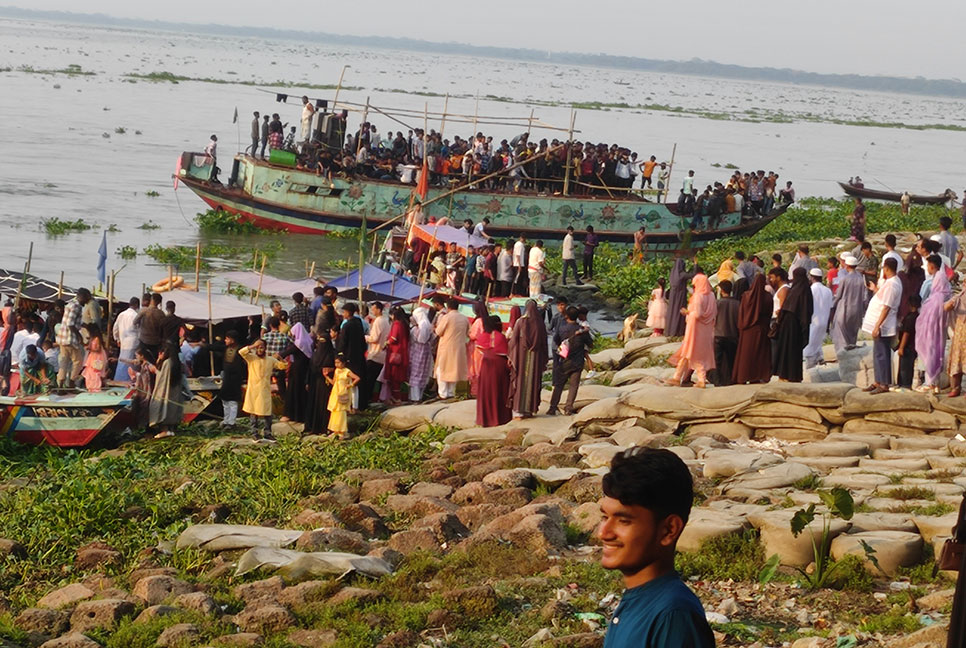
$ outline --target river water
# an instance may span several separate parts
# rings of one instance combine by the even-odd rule
[[[576,120],[581,139],[622,143],[646,156],[668,159],[676,143],[676,171],[694,168],[699,185],[725,179],[731,172],[713,165],[735,164],[745,170],[773,170],[794,182],[799,195],[839,195],[835,181],[860,174],[869,186],[936,194],[949,187],[962,194],[966,141],[965,132],[837,125],[816,120],[837,120],[966,125],[966,101],[748,82],[463,57],[455,53],[450,57],[381,49],[347,51],[322,44],[6,20],[0,20],[0,73],[0,112],[7,126],[0,147],[0,224],[5,236],[3,268],[21,269],[33,241],[32,272],[55,280],[63,269],[69,286],[93,285],[102,230],[108,227],[108,269],[118,269],[118,296],[123,297],[167,275],[167,270],[142,252],[127,262],[115,253],[121,246],[176,245],[217,242],[239,247],[280,240],[285,249],[267,270],[286,279],[303,275],[306,259],[319,267],[355,255],[355,244],[345,240],[295,235],[201,238],[193,218],[205,205],[187,189],[172,190],[171,173],[182,150],[202,150],[212,133],[218,133],[221,165],[227,174],[231,154],[247,145],[251,111],[276,112],[295,125],[301,112],[298,103],[278,104],[270,90],[273,82],[335,84],[348,63],[341,100],[399,109],[443,111],[445,93],[450,114],[527,118],[532,108],[537,122],[566,128],[570,118],[569,102],[680,107],[680,111],[630,109],[579,109]],[[49,217],[89,222],[95,230],[48,237],[40,221]],[[255,81],[259,86],[193,81],[151,82],[124,76],[157,72],[228,81]],[[526,127],[478,126],[498,140],[515,135]],[[73,65],[96,74],[88,76],[26,72],[21,69],[58,70]],[[448,119],[445,132],[469,137],[474,125]],[[382,116],[370,116],[381,132],[404,128]],[[534,126],[535,135],[549,139],[562,133]],[[307,90],[311,97],[332,98],[331,90]],[[161,226],[153,230],[138,229],[148,220]],[[298,87],[282,90],[296,97],[304,93]],[[422,125],[421,117],[402,120],[413,126]]]

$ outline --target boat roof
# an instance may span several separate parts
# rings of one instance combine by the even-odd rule
[[[111,387],[97,392],[79,391],[75,392],[39,394],[15,396],[0,396],[0,405],[24,405],[54,407],[115,407],[129,405],[132,387]]]
[[[51,303],[58,299],[58,283],[44,279],[28,273],[25,276],[23,272],[10,270],[0,269],[0,293],[8,294],[12,297],[16,295],[19,288],[23,299]],[[64,286],[61,298],[68,300],[75,296],[75,289]]]

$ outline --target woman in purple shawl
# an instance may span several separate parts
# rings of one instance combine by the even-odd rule
[[[927,262],[933,274],[932,287],[929,295],[923,303],[916,324],[915,349],[925,371],[925,382],[916,389],[923,392],[938,392],[937,381],[943,366],[945,344],[946,322],[944,304],[950,297],[951,289],[945,273],[941,271],[942,260],[934,255],[928,258]]]

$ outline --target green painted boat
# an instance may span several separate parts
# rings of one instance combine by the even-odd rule
[[[364,221],[370,229],[402,216],[409,205],[413,185],[364,178],[334,178],[331,182],[312,172],[277,165],[241,153],[234,158],[227,185],[214,179],[212,160],[204,154],[185,152],[180,157],[174,181],[184,183],[212,208],[227,211],[264,228],[306,234],[323,234],[334,230],[359,229]],[[632,243],[635,230],[646,227],[648,251],[670,253],[684,248],[697,249],[718,238],[752,235],[784,212],[784,205],[763,218],[747,219],[737,212],[722,215],[718,229],[689,232],[688,221],[676,212],[676,204],[651,202],[638,197],[616,199],[609,196],[550,195],[527,192],[514,193],[468,188],[431,202],[449,189],[429,188],[423,212],[428,216],[459,221],[468,218],[478,223],[485,216],[491,220],[486,232],[497,238],[515,237],[521,234],[533,239],[562,240],[569,225],[580,231],[592,224],[602,241]]]

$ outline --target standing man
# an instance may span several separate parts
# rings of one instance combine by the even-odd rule
[[[365,337],[368,345],[365,378],[360,383],[360,409],[365,409],[371,400],[378,381],[378,377],[382,371],[385,364],[386,353],[385,346],[388,339],[390,324],[388,317],[384,313],[384,304],[377,301],[370,304],[370,313],[372,317],[369,332]]]
[[[515,243],[508,240],[506,246],[500,250],[497,256],[497,265],[498,295],[502,297],[510,297],[512,290],[512,286],[514,279],[514,270],[512,262],[512,255],[510,250],[515,248]]]
[[[364,384],[366,380],[366,342],[362,319],[357,317],[358,309],[356,303],[344,303],[342,310],[343,321],[335,345],[336,353],[343,355],[347,367],[360,378],[360,383]],[[359,387],[354,388],[352,410],[358,409],[362,400],[359,394]]]
[[[733,384],[732,376],[738,345],[738,314],[740,302],[732,296],[734,288],[733,282],[729,280],[722,280],[718,286],[720,295],[717,301],[717,313],[714,324],[714,353],[715,359],[714,384],[718,386],[724,386]]]
[[[548,415],[556,415],[564,387],[568,386],[568,394],[564,409],[565,415],[572,415],[574,411],[574,404],[580,382],[580,376],[584,366],[585,356],[591,341],[591,334],[577,323],[579,312],[575,306],[566,307],[565,301],[564,321],[556,325],[552,338],[555,351],[552,377],[553,389],[548,411]]]
[[[251,124],[251,139],[252,141],[250,153],[251,157],[256,157],[258,149],[260,134],[260,114],[257,110],[253,112],[254,118]]]
[[[314,320],[310,307],[305,301],[304,295],[300,292],[297,292],[292,295],[293,306],[288,313],[289,323],[292,328],[299,322],[307,332],[311,331]]]
[[[260,157],[264,159],[268,143],[270,131],[270,116],[267,114],[263,116],[263,121],[261,125],[261,141],[260,139],[261,146]]]
[[[666,190],[670,175],[670,169],[667,164],[662,162],[660,168],[657,186],[657,202],[660,203],[662,199],[662,196],[666,196]]]
[[[806,272],[810,272],[814,268],[818,269],[818,265],[816,261],[810,257],[810,253],[809,246],[805,244],[800,244],[796,253],[796,255],[790,266],[788,271],[790,275],[794,273],[794,270],[800,267],[804,268]]]
[[[599,243],[598,238],[594,231],[593,225],[588,225],[586,229],[586,233],[583,244],[584,245],[583,254],[583,279],[589,281],[593,281],[593,267],[595,250]]]
[[[680,458],[668,450],[635,446],[615,455],[608,473],[602,479],[603,496],[600,500],[601,521],[595,533],[602,544],[601,566],[621,571],[626,590],[607,627],[604,648],[646,647],[651,648],[713,648],[715,641],[700,600],[681,580],[674,568],[676,545],[688,521],[693,499],[693,481],[688,468]]]
[[[121,382],[127,382],[131,380],[128,370],[134,358],[138,343],[138,329],[135,323],[140,307],[140,300],[136,297],[132,297],[129,302],[129,307],[117,315],[113,328],[113,336],[119,347],[119,355],[114,380]]]
[[[164,315],[160,308],[162,299],[159,293],[150,294],[150,300],[145,300],[144,309],[136,316],[134,324],[138,329],[139,343],[151,351],[154,358],[160,350],[163,334],[162,323]]]
[[[897,264],[894,259],[889,258],[883,264],[883,280],[879,286],[869,281],[869,288],[875,292],[870,301],[863,320],[862,329],[873,337],[874,383],[864,390],[873,394],[888,393],[892,380],[892,346],[897,332],[897,314],[902,294],[901,284],[896,275]]]
[[[239,349],[239,354],[247,364],[247,386],[242,410],[251,416],[254,439],[275,440],[272,431],[272,411],[271,378],[273,372],[287,365],[277,357],[267,354],[265,340],[258,339],[252,345]]]
[[[572,268],[574,277],[577,285],[582,285],[577,269],[574,252],[574,238],[573,236],[574,230],[573,226],[567,226],[567,233],[563,239],[561,255],[563,268],[562,271],[562,285],[567,286],[567,280],[568,268]]]
[[[904,215],[908,215],[910,211],[911,201],[911,197],[908,191],[904,191],[900,198],[900,202],[901,212]]]
[[[312,116],[314,115],[315,109],[307,96],[302,96],[303,108],[301,115],[301,122],[300,141],[304,143],[308,141],[310,137]]]
[[[833,305],[834,315],[830,333],[837,354],[856,345],[858,331],[861,326],[866,308],[866,302],[868,293],[863,276],[856,268],[858,261],[853,255],[846,255],[843,260],[846,270],[844,276],[840,271],[839,278],[839,285],[834,295]]]
[[[652,178],[655,167],[657,166],[656,157],[652,155],[647,161],[643,162],[640,166],[642,173],[641,189],[652,188]]]
[[[529,297],[534,298],[538,297],[541,293],[545,259],[545,253],[543,249],[543,241],[539,239],[529,252],[528,265],[529,291]]]
[[[809,327],[809,334],[808,343],[803,352],[806,368],[815,367],[822,359],[822,348],[826,336],[833,299],[833,292],[822,283],[823,274],[821,269],[816,267],[809,270],[809,279],[813,302],[813,312]]]
[[[83,350],[80,332],[82,308],[91,300],[91,292],[85,288],[79,288],[74,298],[67,302],[56,339],[59,347],[59,360],[58,383],[62,387],[75,385],[81,373],[83,361]]]
[[[179,348],[181,342],[180,337],[180,332],[184,322],[180,317],[175,314],[176,306],[175,302],[169,300],[165,305],[166,312],[162,319],[162,344],[171,344]]]
[[[450,297],[446,303],[447,311],[437,316],[434,328],[439,339],[436,357],[435,377],[437,381],[439,398],[444,400],[454,397],[457,384],[468,379],[468,364],[466,345],[469,338],[469,319],[458,311],[459,303],[455,298]]]
[[[941,246],[940,254],[948,258],[954,270],[958,266],[962,259],[962,255],[959,242],[957,238],[949,232],[952,223],[952,219],[946,216],[940,218],[939,223],[940,231],[938,237],[939,242]]]
[[[695,173],[694,170],[689,170],[688,175],[683,181],[682,186],[682,191],[687,195],[691,195],[694,188],[694,177]]]
[[[514,275],[514,285],[511,294],[521,295],[525,294],[523,290],[524,278],[526,275],[526,237],[521,233],[513,247],[512,258],[512,264]]]

